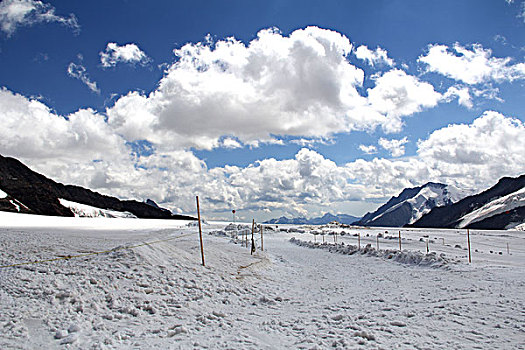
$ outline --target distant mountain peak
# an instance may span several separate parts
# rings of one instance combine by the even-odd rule
[[[451,186],[440,183],[429,182],[421,186],[405,189],[397,196],[392,197],[389,201],[372,213],[368,213],[359,221],[354,224],[366,226],[376,226],[399,227],[415,222],[422,216],[435,207],[449,205],[460,200],[463,196],[462,192]]]
[[[345,224],[350,224],[354,222],[360,218],[353,216],[345,214],[339,214],[335,215],[330,213],[326,213],[321,217],[316,217],[311,219],[307,219],[303,217],[295,218],[289,218],[282,216],[277,219],[272,219],[264,222],[264,224],[293,224],[298,225],[302,224],[311,225],[320,225],[327,224],[333,221]]]
[[[478,194],[467,196],[451,205],[444,207],[436,207],[411,225],[415,227],[450,228],[504,229],[512,228],[520,225],[525,222],[525,174],[516,178],[506,177],[501,178],[494,186]]]

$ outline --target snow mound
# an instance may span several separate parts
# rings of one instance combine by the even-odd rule
[[[89,217],[93,218],[95,217],[118,218],[136,218],[136,216],[129,212],[123,212],[99,208],[66,200],[59,197],[59,202],[64,206],[68,208],[73,212],[76,217]]]
[[[327,250],[331,253],[335,253],[347,255],[351,255],[358,254],[386,259],[409,265],[431,267],[436,268],[445,267],[450,263],[456,261],[446,258],[444,253],[438,255],[434,252],[426,254],[417,251],[381,250],[377,250],[369,244],[362,248],[352,245],[339,244],[319,243],[291,238],[290,242],[302,247]]]
[[[7,193],[6,193],[0,189],[0,199],[6,198],[8,196]]]

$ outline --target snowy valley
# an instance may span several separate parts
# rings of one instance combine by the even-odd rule
[[[30,349],[40,348],[107,349],[147,348],[168,349],[208,348],[217,349],[241,349],[466,348],[517,349],[525,347],[525,298],[522,292],[525,285],[525,236],[523,231],[470,231],[472,263],[468,263],[466,230],[366,228],[345,228],[335,225],[314,226],[280,225],[264,226],[262,252],[260,231],[255,232],[256,253],[252,254],[243,244],[246,232],[251,234],[251,226],[212,222],[203,226],[206,267],[201,265],[197,226],[187,221],[114,218],[61,218],[0,212],[3,227],[0,231],[0,298],[2,302],[0,348]],[[401,234],[402,252],[398,249]]]

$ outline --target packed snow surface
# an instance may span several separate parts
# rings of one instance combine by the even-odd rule
[[[404,348],[464,349],[471,348],[500,349],[524,349],[525,342],[525,233],[520,231],[470,231],[472,263],[468,265],[467,238],[465,230],[375,229],[279,225],[264,228],[262,243],[260,230],[254,234],[255,254],[251,254],[251,226],[211,222],[203,227],[206,266],[202,266],[197,227],[184,221],[128,219],[43,217],[12,213],[0,213],[0,330],[0,349],[123,349],[136,348],[159,349],[351,349],[360,348],[381,349]],[[399,231],[402,247],[399,252]]]
[[[477,209],[464,216],[462,220],[458,226],[461,228],[465,227],[472,223],[482,220],[486,218],[509,211],[515,208],[525,206],[525,187],[515,192],[505,196],[492,201]]]
[[[73,212],[75,216],[80,217],[93,217],[122,218],[136,218],[136,216],[129,212],[122,212],[113,210],[103,209],[71,201],[59,198],[59,202],[64,206],[68,208]]]

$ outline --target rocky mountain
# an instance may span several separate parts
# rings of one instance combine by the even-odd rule
[[[354,223],[355,225],[368,226],[401,227],[416,221],[427,212],[436,207],[443,206],[449,206],[463,197],[462,193],[454,187],[438,183],[430,182],[422,186],[404,189],[398,196],[392,197],[389,201],[372,213],[368,213],[360,220]]]
[[[61,204],[60,199],[107,210],[130,213],[139,218],[174,219],[195,220],[195,218],[188,216],[172,214],[169,210],[156,207],[152,205],[132,200],[121,200],[117,198],[100,194],[96,192],[77,186],[61,184],[33,171],[16,159],[0,155],[0,190],[4,194],[0,196],[0,210],[58,216],[74,216],[73,210]]]
[[[435,208],[415,222],[411,226],[417,227],[444,228],[466,228],[489,229],[505,229],[512,228],[525,222],[525,175],[515,178],[505,177],[499,180],[497,184],[487,190],[475,195],[466,197],[450,206]]]
[[[326,224],[333,221],[336,221],[343,224],[350,224],[354,222],[360,218],[354,216],[343,214],[339,214],[335,215],[327,213],[321,217],[309,219],[303,217],[297,218],[287,218],[283,216],[279,218],[266,221],[264,224],[298,224],[319,225]]]

